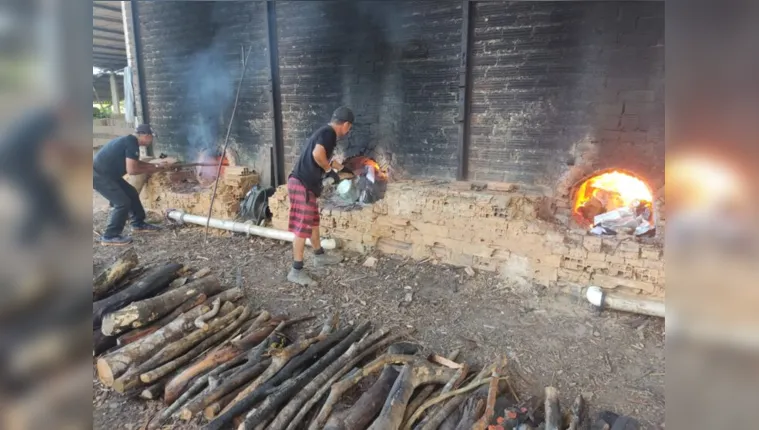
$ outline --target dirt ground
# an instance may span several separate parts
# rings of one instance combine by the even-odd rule
[[[202,227],[168,226],[163,232],[135,237],[134,245],[143,263],[172,260],[195,268],[208,267],[228,285],[235,286],[239,274],[250,302],[273,313],[296,315],[312,314],[320,318],[339,310],[344,322],[372,321],[375,326],[414,327],[413,339],[428,350],[444,354],[461,348],[461,359],[477,365],[504,355],[508,357],[512,384],[521,398],[540,393],[545,386],[554,384],[560,391],[562,404],[568,407],[577,394],[582,393],[588,401],[592,413],[603,410],[632,415],[646,428],[660,428],[664,421],[664,320],[608,311],[598,313],[583,300],[556,294],[544,288],[517,288],[506,283],[496,275],[478,272],[471,276],[463,269],[378,255],[376,266],[370,269],[362,265],[368,256],[352,255],[338,267],[311,272],[321,284],[313,289],[296,287],[284,281],[290,262],[289,243],[230,235],[215,231],[204,244]],[[108,391],[94,379],[93,414],[94,428],[137,429],[159,410],[160,403],[126,399]],[[98,270],[122,252],[122,248],[100,246],[93,231],[93,269]],[[94,228],[96,232],[104,229],[107,205],[95,201]],[[196,428],[196,425],[176,425],[176,428]]]

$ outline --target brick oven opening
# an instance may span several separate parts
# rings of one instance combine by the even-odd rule
[[[576,222],[596,235],[607,235],[628,234],[638,236],[649,236],[655,234],[655,218],[653,202],[653,193],[644,180],[629,172],[614,169],[596,173],[579,183],[573,194],[573,216]]]
[[[372,158],[365,156],[354,156],[346,159],[343,164],[347,171],[340,174],[341,179],[340,183],[326,190],[324,195],[325,207],[340,210],[356,210],[379,201],[384,197],[387,186],[388,177],[387,169],[382,167]]]
[[[206,186],[212,185],[217,176],[219,160],[222,165],[220,172],[221,176],[224,177],[226,166],[236,166],[234,152],[228,149],[222,158],[222,149],[213,150],[209,149],[201,152],[198,156],[195,162],[202,165],[197,166],[195,170],[195,175],[199,185]]]

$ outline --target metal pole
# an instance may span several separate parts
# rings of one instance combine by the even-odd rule
[[[468,152],[470,144],[471,104],[472,83],[471,82],[471,55],[473,40],[473,28],[474,2],[467,0],[462,0],[462,36],[459,71],[459,92],[458,96],[459,110],[459,115],[458,119],[459,127],[457,180],[466,180],[468,176]]]
[[[112,115],[121,115],[120,106],[120,99],[117,84],[116,75],[113,71],[109,75],[110,86],[112,107]]]
[[[277,25],[276,16],[276,6],[274,1],[266,1],[267,13],[268,47],[269,49],[270,71],[271,104],[273,116],[273,149],[272,153],[273,159],[272,186],[278,186],[285,183],[284,160],[283,126],[280,83],[278,53]]]

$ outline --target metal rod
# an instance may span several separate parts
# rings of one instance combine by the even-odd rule
[[[218,162],[217,172],[212,193],[206,225],[204,236],[204,242],[207,243],[208,232],[215,199],[222,167],[229,141],[232,126],[238,102],[241,89],[248,63],[248,58],[252,49],[252,44],[248,49],[244,56],[240,79],[238,85],[235,99],[230,117],[222,152]]]
[[[273,114],[273,138],[272,163],[273,167],[272,174],[272,185],[275,187],[285,183],[284,160],[283,123],[282,112],[281,91],[279,69],[278,53],[276,7],[275,1],[266,2],[267,14],[267,34],[269,51],[271,96],[270,100]]]
[[[459,115],[458,119],[459,127],[458,157],[457,180],[466,180],[468,175],[468,155],[470,140],[471,88],[472,84],[471,79],[471,55],[473,40],[473,28],[474,4],[468,0],[463,0],[462,5],[462,35],[459,70],[459,91],[458,95],[459,109]]]

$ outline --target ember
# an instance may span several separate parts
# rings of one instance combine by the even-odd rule
[[[344,167],[354,173],[349,177],[345,177],[335,189],[334,192],[328,193],[325,200],[328,206],[347,210],[356,209],[360,209],[364,205],[373,203],[382,198],[385,190],[388,176],[386,171],[382,169],[376,161],[368,157],[362,156],[357,156],[346,159],[343,163]]]
[[[573,215],[580,224],[592,229],[594,234],[616,234],[621,231],[641,235],[651,232],[654,228],[652,201],[653,197],[649,187],[641,180],[632,175],[618,171],[610,171],[590,178],[581,184],[576,193]]]
[[[221,155],[219,151],[214,151],[206,150],[208,151],[201,152],[196,162],[198,163],[209,164],[209,166],[200,166],[196,167],[196,176],[200,184],[206,186],[211,184],[217,178],[218,164],[221,158]],[[224,176],[225,166],[229,166],[233,164],[229,162],[231,157],[225,156],[222,162],[221,175]]]

